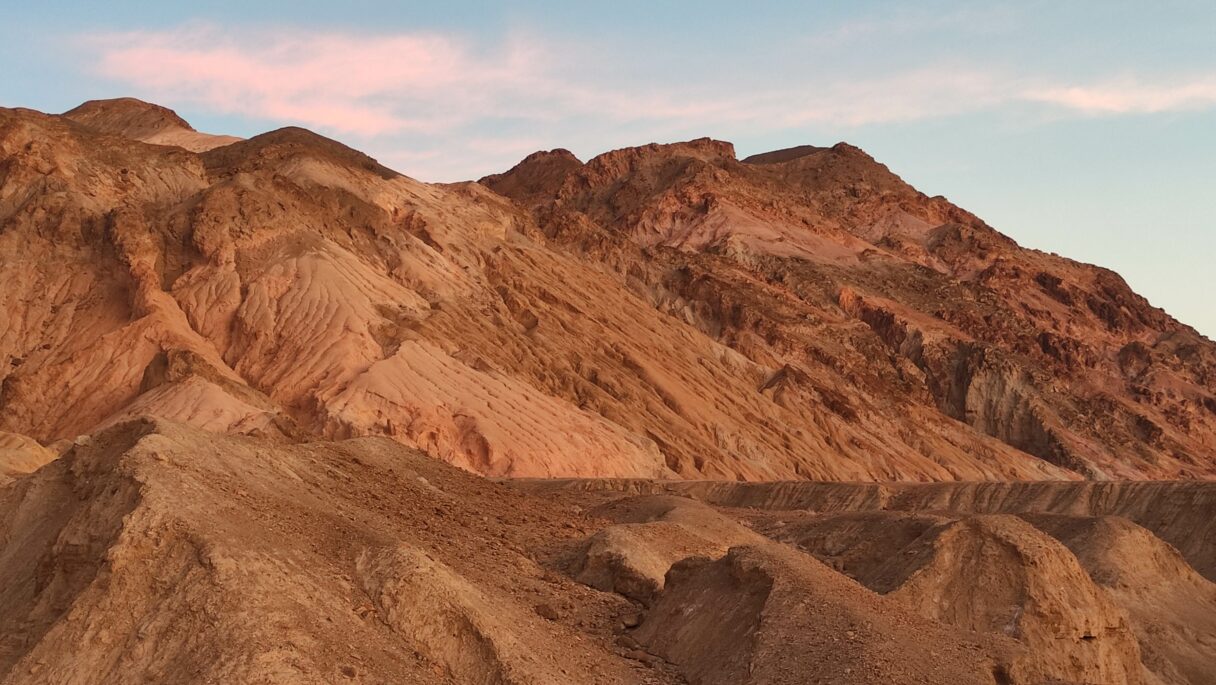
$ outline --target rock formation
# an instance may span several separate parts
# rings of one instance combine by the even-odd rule
[[[1210,473],[1215,424],[1213,374],[1216,346],[1134,294],[1114,272],[1024,248],[942,197],[925,197],[859,149],[842,143],[827,149],[807,146],[736,160],[730,144],[706,140],[613,151],[576,167],[566,154],[533,155],[507,173],[481,181],[531,207],[540,226],[554,241],[611,266],[636,290],[653,293],[655,304],[750,358],[779,369],[763,387],[778,405],[815,406],[903,442],[903,451],[921,451],[948,464],[962,443],[957,426],[933,424],[938,441],[927,442],[911,428],[874,425],[894,413],[924,421],[955,420],[986,436],[1086,478],[1193,477]]]

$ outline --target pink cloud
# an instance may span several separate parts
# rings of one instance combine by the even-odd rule
[[[474,108],[486,94],[529,78],[535,67],[527,50],[508,46],[503,53],[478,57],[467,45],[452,37],[434,34],[367,36],[319,32],[225,33],[214,27],[196,26],[161,32],[136,32],[92,37],[100,53],[94,70],[102,76],[139,87],[175,101],[194,101],[217,111],[291,121],[349,133],[373,135],[409,130],[426,130],[448,124],[461,108]],[[430,101],[419,116],[403,116],[393,104]]]
[[[494,51],[478,50],[456,37],[431,33],[362,35],[317,31],[229,31],[198,25],[170,30],[94,36],[87,42],[97,48],[96,73],[172,103],[195,103],[211,110],[320,127],[331,131],[368,136],[414,132],[434,134],[495,115],[538,121],[568,121],[577,118],[614,123],[648,121],[660,128],[702,121],[705,126],[726,124],[797,125],[812,122],[859,124],[914,118],[975,107],[1000,91],[989,74],[961,69],[912,71],[875,79],[832,78],[831,82],[794,84],[783,90],[763,90],[750,83],[703,89],[680,85],[616,83],[611,76],[585,77],[596,70],[552,55],[562,53],[534,37],[516,37]]]
[[[1085,112],[1115,114],[1138,113],[1155,113],[1169,111],[1201,108],[1216,105],[1216,75],[1205,75],[1189,80],[1170,84],[1148,83],[1135,79],[1125,79],[1121,81],[1093,86],[1074,86],[1046,88],[1029,92],[1026,97],[1031,100],[1058,105]]]

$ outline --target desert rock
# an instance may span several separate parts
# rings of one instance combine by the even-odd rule
[[[1112,273],[1023,248],[942,198],[926,198],[855,147],[806,148],[738,161],[730,144],[706,139],[612,151],[585,163],[563,150],[541,153],[479,184],[428,185],[399,174],[364,154],[302,129],[286,128],[244,140],[206,138],[164,107],[122,99],[90,102],[60,117],[17,109],[0,112],[0,378],[0,428],[49,444],[147,413],[225,431],[287,439],[383,435],[485,475],[852,480],[970,480],[1177,477],[1208,476],[1216,424],[1212,343],[1136,296]]]

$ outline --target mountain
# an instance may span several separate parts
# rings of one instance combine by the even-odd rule
[[[910,439],[924,408],[1055,466],[1091,478],[1187,477],[1211,474],[1215,423],[1213,343],[1148,303],[1113,272],[1022,247],[943,198],[924,196],[863,152],[850,145],[793,148],[737,160],[729,143],[700,141],[613,151],[576,167],[563,155],[533,155],[508,173],[481,181],[529,206],[547,235],[663,295],[654,298],[660,306],[753,360],[787,370],[779,380],[802,393],[794,404],[831,409],[835,402],[854,423],[878,416],[913,418],[897,428],[867,431],[944,462],[948,451]],[[933,432],[953,436],[957,425]]]
[[[1216,669],[1216,347],[1148,303],[1111,272],[1021,247],[946,199],[923,196],[856,147],[801,147],[738,159],[730,144],[706,139],[608,152],[585,163],[566,150],[533,153],[511,170],[473,183],[421,184],[340,143],[296,127],[239,140],[200,133],[167,108],[123,98],[88,103],[63,115],[0,108],[0,685],[169,682],[736,685],[925,683],[1207,685]]]
[[[91,102],[58,117],[20,109],[0,113],[0,429],[50,445],[142,414],[285,441],[381,434],[483,475],[842,480],[946,480],[1200,478],[1216,476],[1216,345],[1140,298],[1113,272],[1023,248],[943,198],[925,197],[863,152],[849,145],[793,148],[738,161],[730,144],[706,139],[612,151],[584,163],[565,150],[535,153],[507,172],[472,183],[430,185],[408,178],[333,140],[293,127],[238,141],[196,137],[189,124],[164,107],[123,99]]]

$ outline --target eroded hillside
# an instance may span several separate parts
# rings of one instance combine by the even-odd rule
[[[122,422],[71,444],[57,460],[0,488],[0,683],[503,683],[790,684],[798,683],[1039,685],[1044,682],[1203,685],[1216,667],[1216,586],[1193,569],[1193,559],[1123,517],[1043,512],[1044,500],[1028,491],[999,498],[1008,514],[979,514],[965,484],[940,484],[923,509],[885,509],[865,491],[879,486],[835,484],[797,505],[776,490],[765,505],[742,509],[707,504],[730,489],[692,491],[693,484],[634,480],[624,493],[620,481],[497,481],[480,478],[382,437],[287,445],[256,437],[220,435],[162,419]],[[1201,490],[1192,508],[1211,517],[1212,484],[1161,484],[1115,497],[1126,510],[1164,510]],[[706,500],[660,493],[666,488],[684,488]],[[1058,484],[1079,500],[1086,483]],[[751,484],[755,503],[771,485]]]
[[[62,116],[0,109],[0,429],[50,445],[142,414],[281,441],[373,435],[388,437],[469,470],[493,476],[860,480],[1005,480],[1211,477],[1216,471],[1216,347],[1144,301],[1111,272],[1024,249],[942,198],[926,198],[855,147],[801,148],[738,161],[729,144],[706,140],[618,150],[583,163],[564,151],[534,154],[508,173],[474,183],[431,185],[412,180],[334,141],[299,128],[282,129],[241,141],[202,134],[167,109],[128,99],[90,102]]]

